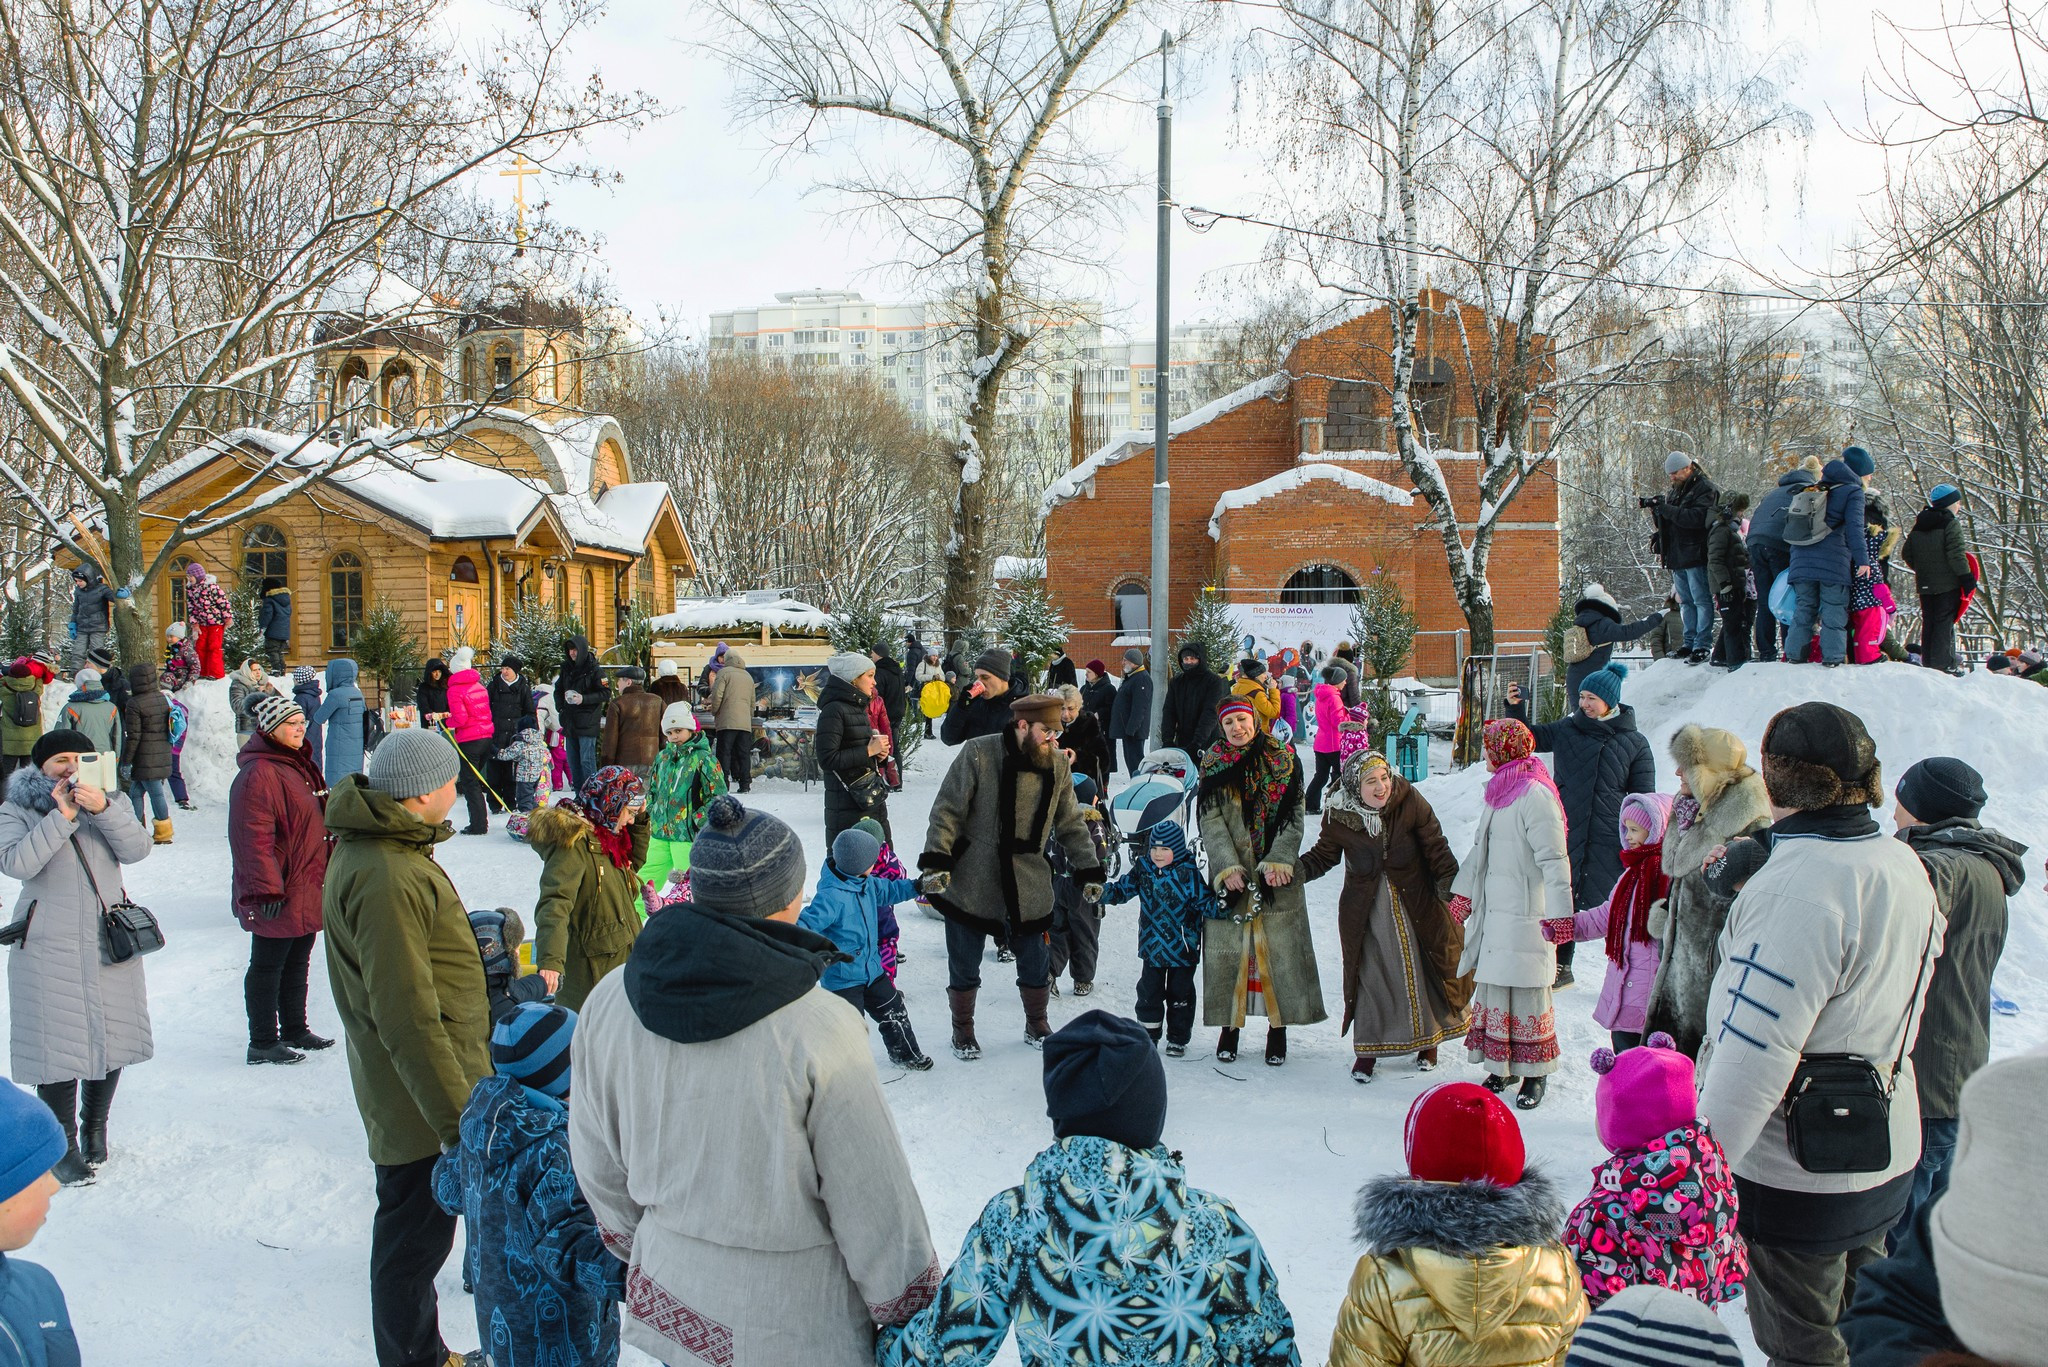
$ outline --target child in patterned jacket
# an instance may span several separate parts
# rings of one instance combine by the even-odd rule
[[[496,759],[514,764],[514,784],[513,809],[520,813],[530,813],[548,801],[551,757],[535,724],[528,721],[523,723],[511,742],[498,751]]]
[[[1655,1285],[1692,1296],[1711,1308],[1737,1296],[1748,1273],[1746,1249],[1736,1231],[1737,1205],[1732,1169],[1697,1108],[1693,1062],[1674,1049],[1672,1037],[1659,1031],[1642,1046],[1618,1055],[1606,1048],[1594,1051],[1597,1131],[1612,1157],[1594,1171],[1594,1189],[1568,1216],[1563,1241],[1577,1260],[1588,1300],[1595,1307],[1629,1286]]]
[[[1136,897],[1140,904],[1139,949],[1142,966],[1138,985],[1136,1017],[1156,1043],[1164,1032],[1168,1056],[1183,1057],[1191,1035],[1196,1001],[1195,971],[1200,955],[1202,920],[1222,915],[1222,906],[1202,875],[1179,824],[1163,819],[1146,830],[1147,853],[1127,874],[1105,886],[1101,905],[1114,906]]]

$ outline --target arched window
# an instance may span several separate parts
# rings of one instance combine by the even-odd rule
[[[273,579],[288,583],[288,543],[281,529],[270,523],[255,523],[244,534],[241,573],[244,580],[254,582],[259,588],[264,580]]]
[[[1127,581],[1118,585],[1113,594],[1115,602],[1117,631],[1122,634],[1143,633],[1149,631],[1149,595],[1144,585],[1133,581]]]
[[[480,582],[478,571],[472,559],[466,555],[456,558],[451,567],[451,580],[462,583],[475,584]]]
[[[513,358],[509,347],[501,345],[493,349],[491,357],[491,376],[492,392],[490,397],[494,402],[509,399],[513,394]]]
[[[169,585],[169,620],[182,621],[187,617],[187,568],[192,562],[190,557],[181,555],[174,558],[170,568]]]
[[[336,381],[335,411],[337,423],[351,434],[375,421],[375,407],[365,361],[360,357],[352,357],[342,366]]]
[[[417,387],[412,366],[401,361],[387,363],[383,373],[383,407],[393,425],[409,425],[416,415],[418,407]]]
[[[1328,604],[1348,604],[1358,602],[1359,586],[1349,573],[1338,567],[1329,565],[1311,565],[1298,570],[1288,578],[1280,593],[1282,603]]]
[[[1440,358],[1423,358],[1414,363],[1410,394],[1414,422],[1430,445],[1442,447],[1449,439],[1453,388],[1453,371],[1449,362]]]
[[[362,630],[365,610],[365,569],[363,559],[353,551],[343,550],[335,553],[330,559],[328,570],[328,617],[331,653],[345,653],[351,650],[357,634]]]
[[[479,397],[479,382],[477,349],[474,345],[462,348],[460,364],[460,378],[462,399],[472,401]]]
[[[594,636],[598,634],[599,627],[594,575],[592,570],[586,566],[581,574],[582,616],[586,634]]]
[[[558,359],[556,351],[551,345],[543,349],[534,378],[534,392],[536,399],[553,402],[558,396]]]

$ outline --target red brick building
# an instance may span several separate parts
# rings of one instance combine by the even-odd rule
[[[1234,603],[1339,602],[1376,571],[1392,575],[1421,621],[1412,672],[1429,679],[1455,676],[1464,619],[1451,589],[1441,539],[1392,449],[1390,313],[1382,308],[1298,341],[1279,371],[1173,422],[1170,454],[1173,498],[1171,620],[1181,623],[1201,588],[1214,585]],[[1076,629],[1075,656],[1107,655],[1112,633],[1142,632],[1148,588],[1152,444],[1145,433],[1127,433],[1090,456],[1049,488],[1043,501],[1047,589]],[[1413,397],[1462,519],[1476,510],[1480,445],[1471,371],[1462,334],[1473,338],[1476,355],[1491,330],[1484,313],[1434,290],[1425,294]],[[1556,484],[1547,466],[1526,484],[1496,527],[1489,575],[1496,601],[1496,630],[1503,642],[1539,637],[1558,602],[1559,540]],[[1539,450],[1549,435],[1540,421],[1533,436]]]

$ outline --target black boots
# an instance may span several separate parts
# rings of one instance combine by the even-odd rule
[[[933,1068],[933,1061],[920,1050],[905,1010],[900,1004],[877,1019],[877,1026],[891,1062],[902,1068],[914,1071],[925,1071]]]
[[[1516,1102],[1518,1108],[1524,1110],[1533,1110],[1541,1104],[1546,1091],[1547,1079],[1541,1076],[1525,1077],[1521,1083]]]
[[[1045,1038],[1052,1033],[1047,1017],[1047,1009],[1050,993],[1047,987],[1032,988],[1020,986],[1018,990],[1025,1014],[1025,1041],[1032,1049],[1041,1049]]]
[[[1482,1084],[1488,1091],[1498,1095],[1504,1092],[1513,1080],[1510,1076],[1489,1073],[1483,1080]]]
[[[82,1088],[79,1145],[83,1159],[89,1167],[96,1170],[108,1160],[110,1152],[107,1136],[108,1118],[121,1070],[112,1070],[104,1079],[84,1082]]]
[[[78,1146],[76,1112],[78,1083],[75,1079],[59,1083],[39,1084],[36,1088],[38,1096],[54,1113],[66,1138],[66,1152],[54,1167],[53,1172],[63,1186],[79,1186],[92,1183],[95,1179],[92,1167],[87,1163]]]
[[[1233,1062],[1237,1060],[1240,1031],[1236,1028],[1224,1028],[1220,1030],[1215,1057],[1219,1062]]]
[[[330,1048],[336,1043],[333,1039],[320,1036],[308,1029],[285,1038],[280,1042],[292,1049],[304,1051],[318,1051]]]
[[[974,1018],[978,989],[948,990],[948,998],[951,1015],[951,1045],[955,1056],[963,1061],[977,1060],[982,1054],[974,1032]]]
[[[1351,1072],[1352,1079],[1357,1083],[1368,1084],[1373,1081],[1376,1060],[1375,1056],[1362,1055],[1355,1057]]]
[[[272,1064],[289,1065],[304,1062],[304,1054],[280,1042],[261,1046],[252,1044],[247,1048],[246,1062],[251,1065]]]
[[[1265,1061],[1268,1066],[1282,1066],[1286,1060],[1286,1034],[1285,1027],[1273,1027],[1268,1029],[1265,1053]]]

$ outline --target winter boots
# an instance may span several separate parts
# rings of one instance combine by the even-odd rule
[[[1515,1106],[1523,1110],[1533,1110],[1540,1105],[1544,1097],[1548,1081],[1542,1076],[1525,1077],[1521,1082]]]
[[[933,1068],[933,1061],[920,1050],[905,1010],[900,1004],[877,1019],[877,1026],[891,1062],[902,1068],[913,1071],[925,1071]]]
[[[1417,1068],[1419,1072],[1427,1072],[1434,1071],[1439,1065],[1439,1052],[1437,1047],[1433,1046],[1421,1050],[1417,1057]]]
[[[66,1151],[53,1168],[53,1173],[63,1186],[81,1186],[95,1182],[95,1172],[79,1149],[76,1110],[78,1090],[77,1079],[63,1082],[37,1085],[36,1090],[40,1099],[50,1107],[58,1121],[66,1139]]]
[[[1220,1032],[1215,1056],[1218,1061],[1227,1063],[1237,1061],[1240,1031],[1236,1028],[1222,1028]]]
[[[310,1052],[324,1050],[332,1047],[336,1043],[333,1039],[320,1036],[307,1028],[292,1036],[285,1038],[280,1042],[291,1049]]]
[[[154,821],[153,826],[153,844],[158,845],[167,845],[173,843],[173,829],[172,822],[167,818]]]
[[[1286,1060],[1286,1034],[1285,1027],[1273,1027],[1268,1029],[1265,1052],[1265,1061],[1268,1066],[1283,1066]]]
[[[974,1018],[978,989],[948,990],[948,998],[952,1024],[951,1045],[955,1056],[964,1062],[980,1059],[981,1051],[974,1032]]]
[[[1352,1079],[1359,1084],[1368,1084],[1373,1081],[1376,1057],[1367,1055],[1356,1056],[1351,1070]]]
[[[1047,1017],[1047,1009],[1050,993],[1047,987],[1032,988],[1020,986],[1018,990],[1023,1004],[1025,1019],[1025,1043],[1036,1050],[1042,1048],[1044,1039],[1052,1033]]]
[[[81,1154],[87,1166],[96,1170],[108,1160],[110,1153],[107,1135],[109,1113],[121,1071],[116,1069],[100,1080],[91,1080],[83,1082],[79,1126],[79,1145]]]
[[[267,1045],[249,1045],[245,1061],[250,1065],[276,1064],[283,1065],[293,1065],[304,1061],[305,1054],[280,1042]]]

